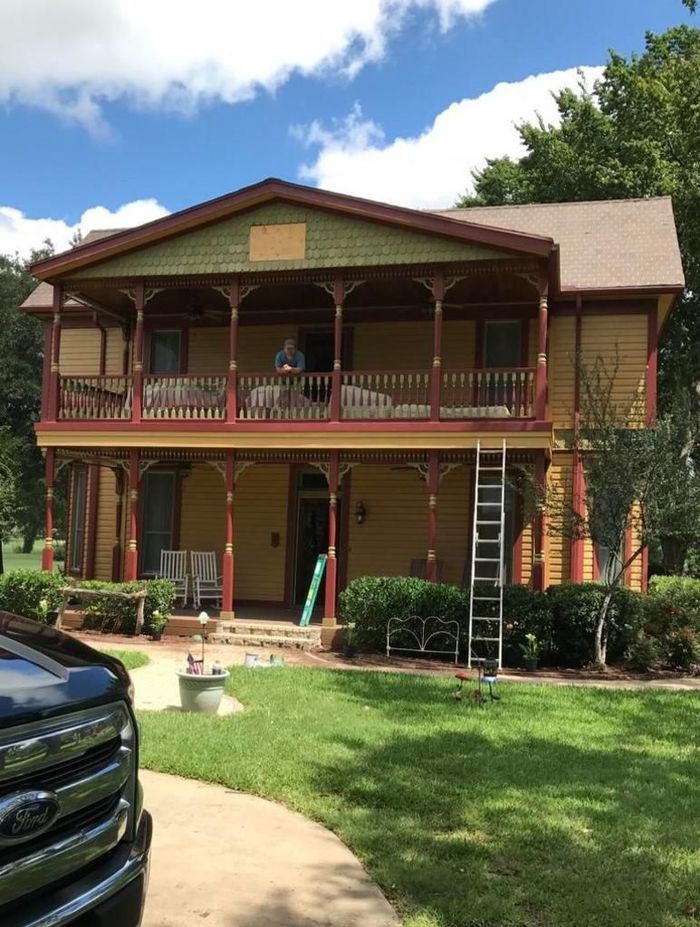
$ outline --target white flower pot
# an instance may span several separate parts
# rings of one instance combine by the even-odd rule
[[[225,671],[221,674],[214,674],[192,675],[178,670],[180,700],[183,711],[198,713],[216,714],[218,710],[224,691],[225,683],[229,676],[229,672]]]

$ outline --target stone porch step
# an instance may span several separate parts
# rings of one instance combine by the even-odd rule
[[[234,644],[240,646],[271,646],[310,649],[320,646],[321,640],[321,628],[317,626],[302,627],[286,622],[240,621],[236,620],[232,622],[219,621],[216,633],[208,635],[211,641]]]
[[[320,633],[317,638],[308,638],[298,637],[245,634],[229,633],[216,633],[208,636],[208,641],[215,643],[231,644],[236,646],[265,648],[272,647],[305,650],[311,650],[321,646]]]

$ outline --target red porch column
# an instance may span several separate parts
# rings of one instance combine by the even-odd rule
[[[230,312],[229,341],[229,364],[227,386],[227,422],[231,423],[235,422],[237,415],[237,369],[238,347],[238,331],[240,292],[239,278],[232,278],[230,286],[229,298]]]
[[[138,503],[140,476],[139,471],[139,449],[131,449],[129,459],[129,526],[125,573],[125,582],[137,580],[138,574]]]
[[[323,622],[329,624],[336,624],[337,576],[337,504],[339,484],[339,451],[331,451],[328,476],[329,495],[328,544],[328,556],[326,568],[325,604]]]
[[[538,420],[546,419],[547,395],[547,345],[548,323],[548,297],[544,293],[539,299],[538,324],[538,349],[536,373],[536,415]]]
[[[441,350],[443,315],[444,285],[444,277],[439,273],[433,280],[434,315],[433,336],[433,355],[431,371],[430,416],[430,421],[439,421],[440,415],[440,403],[442,372],[441,367]]]
[[[342,363],[343,310],[345,294],[345,285],[343,275],[337,275],[334,284],[334,300],[335,306],[334,329],[334,355],[331,390],[331,404],[330,409],[331,421],[338,422],[341,416]]]
[[[533,580],[533,588],[538,591],[543,591],[545,587],[545,535],[546,527],[544,507],[544,495],[546,476],[545,456],[543,451],[537,457],[535,463],[535,479],[538,497],[534,528],[534,559],[532,576]]]
[[[223,562],[222,605],[221,618],[232,620],[234,616],[234,525],[235,458],[235,452],[231,449],[226,449],[225,483],[225,503],[226,535]]]
[[[123,497],[125,486],[124,472],[120,469],[114,471],[115,481],[116,508],[115,515],[115,536],[113,548],[111,576],[112,581],[116,582],[120,581],[123,560],[122,555],[122,547]]]
[[[431,451],[429,457],[427,485],[428,491],[428,547],[426,565],[426,580],[433,582],[437,581],[437,496],[439,485],[439,478],[440,468],[438,451]]]
[[[51,339],[50,383],[49,388],[48,421],[57,421],[59,408],[60,366],[59,368],[60,352],[61,324],[61,317],[63,298],[62,284],[55,284],[53,294],[53,319]]]
[[[46,495],[45,500],[45,525],[44,546],[42,552],[42,570],[50,572],[53,570],[54,562],[53,539],[53,507],[55,464],[55,448],[46,449],[45,468]]]
[[[143,372],[144,326],[144,316],[145,294],[143,281],[136,286],[135,292],[136,325],[135,330],[132,368],[133,372],[133,388],[132,421],[140,423],[142,416]]]

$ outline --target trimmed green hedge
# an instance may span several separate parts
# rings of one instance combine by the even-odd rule
[[[646,635],[657,640],[660,648],[661,658],[671,667],[679,669],[687,669],[691,664],[700,662],[700,580],[688,577],[674,576],[655,576],[650,580],[649,593],[645,602],[644,614]]]
[[[66,577],[58,573],[21,569],[0,576],[0,610],[47,623],[49,615],[58,611],[62,601],[61,589],[66,583]]]
[[[149,633],[151,629],[151,621],[154,611],[158,610],[161,615],[170,616],[176,597],[176,588],[171,581],[160,579],[122,583],[116,583],[97,581],[81,581],[76,585],[82,588],[115,592],[133,593],[145,589],[147,594],[144,605],[144,632]],[[136,603],[128,600],[113,599],[106,597],[102,599],[80,602],[77,607],[86,615],[86,625],[92,624],[105,631],[115,631],[126,634],[134,634],[136,624]]]

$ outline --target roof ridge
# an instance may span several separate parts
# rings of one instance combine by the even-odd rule
[[[656,202],[664,200],[672,200],[672,196],[668,194],[655,196],[622,198],[611,198],[595,200],[520,203],[516,204],[485,205],[461,207],[430,208],[425,211],[436,213],[469,212],[480,210],[502,210],[529,209],[534,207],[541,208],[547,207],[552,208],[565,208],[615,203],[622,203],[627,204],[645,202]]]

